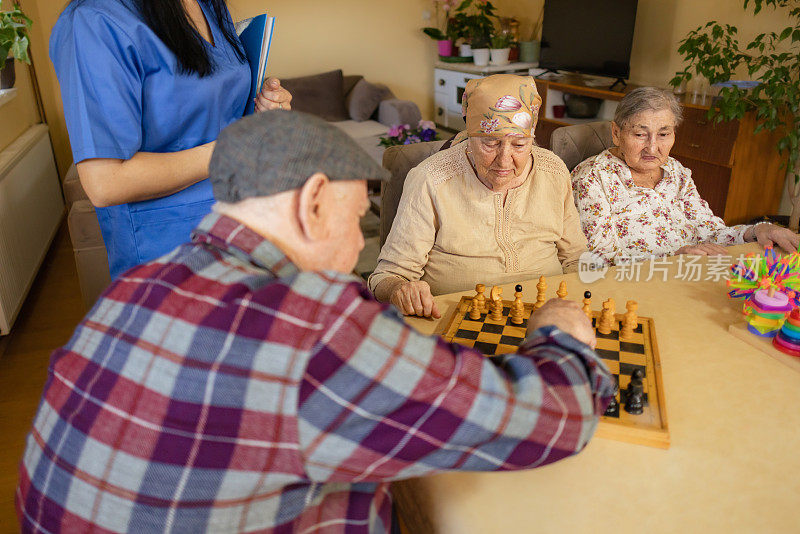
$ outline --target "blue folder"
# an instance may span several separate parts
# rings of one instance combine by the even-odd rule
[[[260,90],[264,80],[275,19],[266,14],[262,14],[236,23],[236,30],[245,51],[246,57],[251,69],[251,89],[244,115],[248,115],[254,112],[254,99]]]

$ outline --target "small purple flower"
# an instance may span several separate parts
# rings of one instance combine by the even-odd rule
[[[388,132],[388,137],[400,137],[405,131],[409,129],[409,125],[405,124],[399,124],[391,127]]]
[[[522,103],[516,98],[510,95],[505,95],[496,101],[495,108],[501,111],[516,111],[522,108]]]
[[[435,139],[436,133],[435,129],[422,129],[419,134],[419,137],[422,141],[426,142],[431,141]]]
[[[405,145],[416,143],[420,143],[420,138],[415,135],[411,135],[407,137],[403,143]]]

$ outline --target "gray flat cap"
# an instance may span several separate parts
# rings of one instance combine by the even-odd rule
[[[266,196],[301,187],[311,175],[319,171],[332,180],[388,180],[390,173],[381,167],[353,140],[338,128],[312,115],[295,111],[273,110],[248,116],[227,127],[220,133],[210,162],[209,173],[214,195],[218,201],[237,202],[251,197]]]

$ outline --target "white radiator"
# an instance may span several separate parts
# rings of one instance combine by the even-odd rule
[[[30,128],[0,154],[0,335],[8,334],[21,307],[62,218],[64,206],[47,127],[41,123]]]

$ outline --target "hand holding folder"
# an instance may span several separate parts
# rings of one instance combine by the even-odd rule
[[[245,51],[246,57],[251,69],[251,89],[244,115],[253,113],[255,105],[254,100],[261,89],[264,79],[275,19],[266,14],[262,14],[236,23],[236,30]]]

